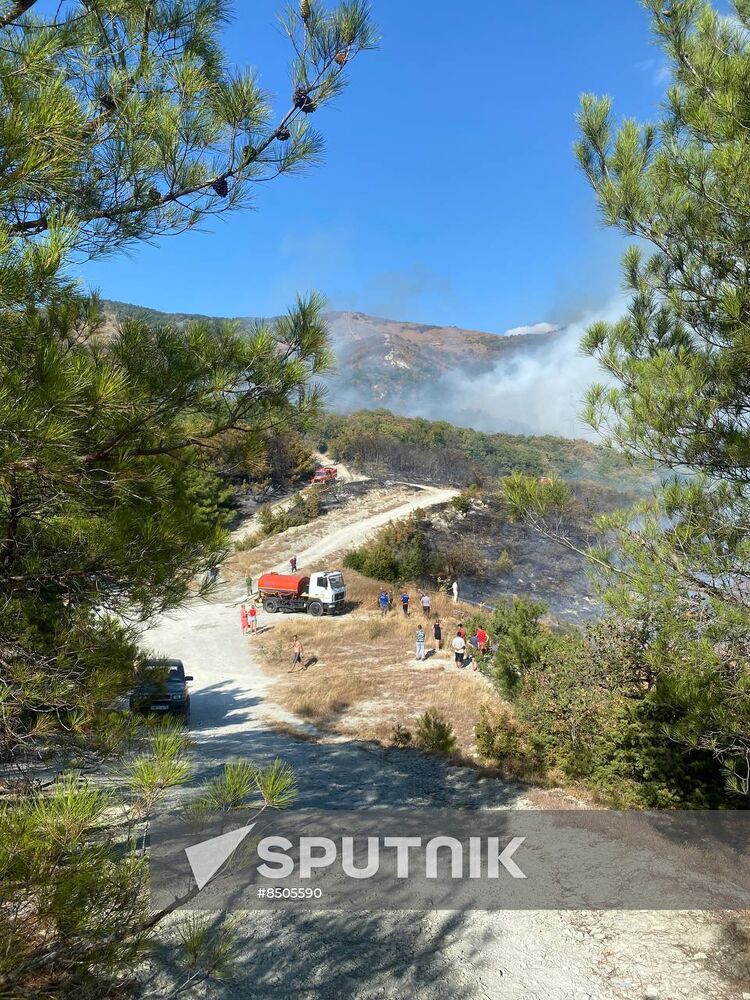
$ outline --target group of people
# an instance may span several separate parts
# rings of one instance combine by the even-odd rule
[[[378,603],[382,616],[392,610],[394,601],[393,595],[384,588],[380,592],[378,598]],[[418,592],[418,601],[425,617],[429,620],[431,617],[432,605],[431,596],[426,592],[420,589]],[[406,588],[403,588],[399,600],[401,604],[403,615],[409,618],[410,612],[411,596]]]
[[[456,634],[451,644],[456,665],[461,669],[473,662],[473,670],[477,669],[475,657],[477,653],[485,654],[491,651],[490,639],[486,630],[482,627],[477,628],[471,636],[467,638],[467,631],[462,622],[457,627]],[[426,635],[424,627],[420,624],[416,631],[416,660],[421,661],[427,660],[426,645]],[[437,619],[433,625],[433,632],[436,650],[442,650],[442,625]]]

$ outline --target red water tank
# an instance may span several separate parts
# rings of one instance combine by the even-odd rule
[[[260,576],[257,582],[258,591],[263,596],[300,596],[308,591],[310,579],[308,575],[298,574],[267,573]]]

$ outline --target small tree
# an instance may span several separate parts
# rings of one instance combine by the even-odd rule
[[[455,755],[458,746],[456,736],[450,723],[440,712],[437,708],[430,707],[416,720],[415,735],[415,741],[417,746],[425,750],[447,756]]]
[[[523,598],[499,601],[487,625],[490,635],[497,646],[492,665],[495,682],[502,693],[509,697],[513,696],[525,672],[533,665],[538,663],[545,647],[547,634],[540,624],[540,620],[547,610],[546,605]]]

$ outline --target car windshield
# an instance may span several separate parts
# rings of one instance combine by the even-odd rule
[[[343,577],[341,573],[334,573],[329,576],[329,583],[332,588],[341,588],[343,585]]]
[[[169,659],[152,659],[146,661],[145,666],[149,671],[157,671],[162,672],[167,671],[167,679],[182,679],[185,673],[183,664],[181,661]]]

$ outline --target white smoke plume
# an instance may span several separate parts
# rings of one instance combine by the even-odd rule
[[[477,376],[455,373],[444,375],[432,385],[397,407],[403,415],[447,420],[451,423],[483,431],[541,435],[548,434],[572,438],[598,439],[596,433],[579,418],[586,389],[593,383],[607,381],[607,376],[592,358],[582,355],[579,346],[584,332],[591,323],[598,320],[612,321],[622,316],[625,310],[624,300],[619,297],[615,301],[567,326],[543,355],[537,352],[500,363],[494,369]]]

